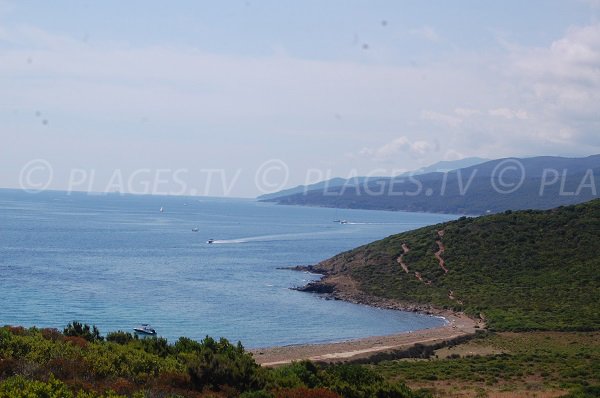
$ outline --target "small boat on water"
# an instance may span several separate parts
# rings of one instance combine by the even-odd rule
[[[207,244],[212,244],[216,241],[213,239],[209,239],[208,241],[207,239]]]
[[[346,224],[349,222],[346,220],[340,220],[339,223],[342,224]]]
[[[194,227],[193,229],[192,227],[192,232],[198,232],[199,230],[199,228],[198,227]]]
[[[164,212],[164,208],[162,206],[160,209],[161,214],[162,213]]]
[[[143,324],[138,327],[136,327],[133,329],[136,333],[148,335],[156,335],[156,332],[154,328],[153,328],[148,324]]]

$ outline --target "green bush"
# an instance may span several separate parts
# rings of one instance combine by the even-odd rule
[[[80,337],[90,342],[99,341],[104,340],[100,333],[98,329],[94,324],[91,328],[89,324],[82,324],[78,321],[74,321],[67,326],[62,333],[66,336],[76,337]]]
[[[33,380],[29,380],[21,376],[16,376],[0,382],[0,398],[125,398],[112,392],[108,392],[104,394],[97,394],[93,392],[86,392],[81,390],[76,393],[72,392],[64,383],[52,377],[46,382]]]
[[[106,335],[106,341],[111,342],[112,342],[123,345],[130,343],[131,341],[139,339],[137,335],[136,335],[129,332],[120,331],[110,332]]]
[[[262,389],[266,383],[263,371],[256,363],[250,354],[246,352],[241,344],[234,346],[222,337],[218,342],[207,336],[202,342],[202,348],[197,352],[187,353],[186,358],[186,366],[192,382],[196,388],[201,390],[207,388],[214,390],[218,390],[225,386],[231,386],[239,391],[256,390]]]

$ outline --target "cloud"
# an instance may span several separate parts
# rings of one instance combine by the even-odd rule
[[[448,160],[448,161],[464,159],[465,157],[466,156],[462,153],[458,151],[453,149],[450,149],[446,151],[444,155],[444,160]]]
[[[411,65],[401,62],[363,62],[344,59],[305,59],[284,53],[259,56],[215,54],[194,47],[170,44],[137,46],[122,43],[86,42],[33,27],[4,27],[0,34],[0,76],[0,101],[11,106],[0,113],[4,125],[0,135],[5,142],[16,142],[10,155],[15,164],[49,154],[81,165],[103,157],[98,148],[104,148],[115,165],[136,161],[177,163],[182,159],[216,166],[235,161],[237,166],[259,164],[267,157],[291,155],[290,168],[306,168],[318,162],[332,162],[342,176],[348,166],[347,158],[331,156],[331,147],[340,153],[351,153],[356,167],[370,168],[371,162],[392,162],[403,156],[400,166],[413,169],[416,163],[434,163],[442,153],[448,158],[471,156],[495,157],[541,154],[586,154],[600,151],[600,24],[571,28],[554,41],[538,48],[511,46],[487,52],[471,53],[459,49],[456,53],[439,55],[434,61]],[[27,124],[23,116],[39,109],[51,118],[49,126],[40,132],[38,124]],[[130,148],[139,146],[138,155],[131,157]],[[13,107],[22,116],[10,116]],[[236,154],[224,160],[222,152]],[[232,142],[241,143],[237,150]]]
[[[503,117],[507,119],[514,119],[514,118],[523,120],[528,118],[527,112],[523,110],[513,110],[506,108],[495,108],[497,109],[492,109],[488,111],[489,115],[499,117]]]
[[[445,134],[444,148],[454,148],[468,156],[477,155],[491,157],[514,155],[521,156],[540,154],[588,154],[600,151],[600,52],[600,24],[570,27],[565,34],[543,47],[520,47],[515,45],[503,47],[504,53],[477,56],[471,61],[484,67],[479,71],[470,71],[482,79],[480,85],[463,85],[475,94],[471,101],[464,103],[454,95],[450,101],[438,101],[436,110],[427,110],[420,113],[421,119],[429,122],[431,134]],[[462,104],[479,102],[478,109]],[[476,92],[480,87],[488,92]]]
[[[481,114],[481,111],[476,109],[464,108],[454,108],[454,113],[459,116],[465,118]]]
[[[411,30],[410,33],[412,35],[431,42],[440,42],[441,40],[440,36],[437,33],[433,27],[426,25],[419,28]]]
[[[4,38],[12,45],[0,52],[0,73],[9,78],[0,96],[11,99],[16,107],[53,107],[64,111],[109,115],[113,112],[151,113],[156,118],[187,120],[205,116],[227,123],[236,121],[230,116],[234,109],[237,118],[264,119],[276,117],[297,116],[299,125],[306,126],[306,118],[324,112],[353,115],[353,119],[395,122],[402,120],[418,102],[427,102],[431,89],[441,87],[453,92],[456,79],[454,74],[436,66],[417,68],[396,65],[368,64],[339,60],[308,60],[279,53],[265,56],[248,56],[215,54],[187,46],[163,45],[133,46],[124,43],[96,42],[90,43],[29,26],[5,29]],[[398,98],[403,102],[404,114],[397,113]],[[422,79],[423,72],[429,76],[428,80]]]
[[[527,107],[532,110],[527,114],[536,118],[539,122],[538,128],[539,136],[558,143],[568,140],[568,144],[584,144],[587,140],[597,146],[600,141],[598,131],[600,131],[600,24],[596,23],[588,26],[570,28],[564,37],[553,42],[550,46],[543,48],[517,50],[513,57],[514,61],[512,74],[522,87],[521,97],[527,100]],[[564,133],[571,130],[570,134]]]
[[[421,113],[421,118],[427,120],[433,121],[451,127],[458,127],[462,122],[464,120],[458,117],[428,110],[423,110]]]
[[[582,2],[586,4],[590,7],[594,9],[600,8],[600,0],[579,0]]]
[[[388,161],[398,159],[399,155],[408,154],[415,158],[420,158],[428,154],[435,149],[435,145],[425,140],[419,140],[411,142],[406,136],[402,136],[391,141],[377,148],[371,148],[365,147],[358,152],[358,156],[368,158],[377,161]]]

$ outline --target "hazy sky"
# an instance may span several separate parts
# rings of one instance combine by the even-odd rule
[[[247,196],[324,177],[393,173],[445,160],[474,156],[587,155],[600,152],[600,1],[291,1],[52,1],[0,1],[0,187],[19,187],[25,164],[40,158],[52,166],[51,189],[119,190],[132,179],[151,174],[178,193]]]

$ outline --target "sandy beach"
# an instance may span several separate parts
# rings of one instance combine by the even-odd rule
[[[474,320],[463,314],[446,312],[438,314],[448,320],[446,325],[440,327],[377,337],[370,337],[326,344],[312,344],[274,347],[251,350],[256,361],[263,366],[275,366],[287,364],[293,361],[306,360],[328,362],[340,362],[368,357],[374,354],[408,348],[415,344],[432,344],[462,336],[472,334],[484,326],[483,322]]]

